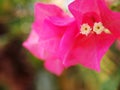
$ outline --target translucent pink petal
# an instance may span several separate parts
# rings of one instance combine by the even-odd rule
[[[69,67],[70,66],[72,65],[74,61],[76,61],[80,64],[88,68],[98,71],[100,70],[100,62],[98,61],[97,54],[98,50],[97,52],[97,47],[95,41],[95,37],[92,35],[86,37],[86,36],[81,35],[77,38],[76,39],[75,43],[74,41],[74,46],[70,53],[69,54],[68,58],[66,59],[66,63]]]
[[[34,12],[35,10],[34,14],[35,12],[35,21],[43,22],[45,19],[46,18],[51,17],[49,16],[54,16],[63,17],[67,15],[63,12],[64,11],[57,6],[52,4],[50,4],[36,3],[34,7]]]
[[[66,14],[65,14],[63,10],[55,5],[50,4],[36,3],[35,6],[35,20],[33,24],[33,28],[34,27],[38,26],[37,29],[34,29],[38,32],[37,33],[41,35],[42,34],[41,31],[42,30],[43,32],[44,28],[44,23],[46,19],[50,21],[52,23],[56,25],[57,24],[59,26],[65,26],[74,20],[73,19],[73,18],[70,17]]]
[[[79,34],[79,30],[78,30],[76,22],[73,22],[70,26],[66,31],[62,37],[60,43],[58,50],[59,56],[63,61],[63,63],[64,65],[64,61],[66,60],[66,58],[71,50],[73,45],[74,45],[74,41],[76,38],[77,34]],[[73,65],[75,64],[74,62]]]
[[[39,37],[35,30],[32,30],[27,40],[25,42],[24,40],[23,46],[29,50],[33,55],[40,59],[41,58],[42,60],[41,54],[40,54],[38,49],[39,47]],[[41,52],[42,54],[42,49]]]
[[[57,75],[60,75],[64,69],[64,67],[61,61],[56,58],[52,58],[55,57],[55,54],[57,50],[56,46],[58,46],[58,41],[60,41],[55,39],[51,40],[47,40],[49,41],[43,40],[42,42],[42,39],[39,43],[39,37],[35,30],[32,30],[28,38],[23,44],[23,46],[29,50],[33,55],[40,59],[45,59],[46,61],[45,60],[45,65],[46,69],[47,69],[53,73]],[[53,50],[55,52],[50,52]]]
[[[60,40],[56,38],[52,38],[54,39],[44,40],[40,40],[39,43],[39,49],[37,50],[41,51],[39,50],[44,49],[44,53],[43,56],[45,60],[46,60],[52,57],[56,54],[56,52],[58,49]]]
[[[112,34],[108,34],[102,33],[101,35],[97,36],[96,37],[96,44],[98,52],[98,56],[97,54],[98,57],[98,60],[101,60],[103,56],[114,42],[116,39],[116,37]]]
[[[69,26],[69,24],[73,22],[74,20],[75,19],[68,16],[68,15],[63,12],[60,8],[54,5],[50,5],[38,3],[37,5],[36,3],[35,10],[35,16],[37,20],[35,20],[35,22],[33,24],[33,29],[35,29],[39,34],[39,42],[40,42],[39,46],[44,48],[44,52],[48,54],[45,56],[48,56],[44,58],[46,58],[52,55],[53,53],[54,55],[58,47],[60,39],[64,33],[65,31]],[[42,24],[41,22],[42,20]]]
[[[46,21],[45,25],[43,30],[41,30],[41,35],[39,35],[39,42],[40,42],[39,46],[44,48],[45,50],[45,52],[49,52],[50,53],[46,55],[49,56],[50,56],[51,53],[51,55],[54,54],[52,55],[56,54],[56,52],[60,43],[60,40],[64,33],[67,27],[57,27],[51,24],[51,22],[48,22]]]
[[[58,33],[60,29],[56,27],[51,23],[47,21],[46,20],[42,26],[44,28],[41,28],[38,22],[34,22],[33,25],[33,29],[37,30],[38,31],[40,32],[38,33],[40,38],[44,40],[53,38],[57,38],[62,34],[64,33],[64,27],[62,31],[61,29],[61,33]]]
[[[65,18],[53,17],[55,18],[52,17],[43,21],[45,22],[42,24],[42,27],[41,24],[38,22],[34,22],[33,25],[33,30],[34,28],[37,32],[38,31],[39,34],[41,38],[46,39],[52,38],[55,37],[60,37],[64,34],[65,30],[69,27],[70,23],[74,22],[74,19],[72,18]]]
[[[55,5],[49,4],[37,3],[35,6],[35,20],[33,24],[33,29],[35,29],[40,36],[40,37],[45,39],[52,38],[57,36],[57,37],[61,36],[64,32],[64,31],[70,23],[74,21],[74,18],[69,17],[68,15],[64,13],[62,9],[61,9]]]
[[[61,60],[58,59],[54,57],[55,58],[48,59],[50,60],[45,61],[45,65],[44,63],[46,69],[53,73],[57,75],[61,75],[62,71],[63,73],[64,67],[61,61]]]
[[[89,13],[94,13],[98,15],[99,15],[99,11],[98,6],[96,0],[76,0],[69,5],[69,9],[74,16],[78,22],[78,25],[81,25],[84,14],[88,14],[89,16]],[[98,16],[98,18],[99,18],[99,17]]]
[[[74,41],[74,46],[73,48],[69,53],[67,58],[66,59],[65,64],[67,67],[71,66],[75,63],[78,64],[78,63],[88,68],[95,70],[99,72],[100,70],[100,62],[103,56],[109,48],[113,43],[115,39],[116,38],[112,35],[109,35],[103,34],[99,36],[95,35],[89,35],[88,37],[81,35],[77,38],[76,39],[75,43]]]
[[[120,12],[114,12],[107,8],[107,7],[104,1],[102,0],[97,0],[98,2],[98,4],[99,8],[102,21],[105,27],[109,29],[116,37],[119,37],[120,35],[120,27],[119,29],[120,25]]]
[[[37,34],[35,30],[32,30],[28,38],[23,44],[24,47],[26,48],[34,55],[38,58],[41,59],[47,59],[54,55],[56,52],[56,51],[58,48],[60,40],[56,38],[51,39],[47,40],[42,40],[40,39],[38,34]]]
[[[59,17],[55,16],[57,17],[53,16],[55,17],[49,17],[48,20],[52,23],[57,26],[65,26],[70,24],[74,22],[76,20],[72,17],[68,17],[70,16],[64,17]]]

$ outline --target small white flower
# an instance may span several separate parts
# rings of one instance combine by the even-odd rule
[[[96,34],[101,34],[103,32],[104,28],[103,24],[100,22],[96,23],[94,23],[93,30]]]
[[[87,36],[91,31],[92,30],[90,26],[88,24],[85,24],[81,25],[80,33]]]

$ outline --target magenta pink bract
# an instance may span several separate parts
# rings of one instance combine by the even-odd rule
[[[53,73],[57,75],[60,75],[64,69],[77,64],[80,64],[90,69],[95,70],[99,72],[100,70],[100,62],[103,56],[109,48],[112,45],[116,38],[120,36],[120,28],[119,30],[120,22],[120,13],[109,10],[103,0],[76,0],[69,5],[69,9],[73,15],[73,17],[71,17],[58,7],[55,5],[48,4],[38,3],[35,4],[35,19],[32,26],[32,30],[28,38],[23,44],[23,46],[29,50],[36,57],[45,61],[45,65],[46,69]],[[110,30],[111,33],[109,34],[102,32],[101,34],[91,33],[87,36],[80,33],[80,28],[82,24],[86,23],[93,27],[93,26],[95,22],[102,22],[102,23],[106,28]]]

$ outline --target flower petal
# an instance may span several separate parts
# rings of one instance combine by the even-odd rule
[[[36,32],[41,35],[42,34],[41,31],[43,31],[44,27],[45,24],[43,24],[47,21],[48,21],[55,25],[55,26],[59,26],[63,27],[66,26],[74,20],[75,19],[70,17],[65,13],[64,12],[61,8],[60,8],[55,5],[50,4],[36,3],[35,8],[35,20],[33,24],[33,28],[38,27],[34,30],[38,31]]]
[[[23,44],[23,46],[29,50],[33,55],[40,59],[47,59],[52,57],[56,52],[56,51],[58,48],[60,40],[56,38],[51,39],[47,40],[42,40],[40,39],[38,34],[37,34],[35,30],[32,30],[28,38]]]
[[[101,35],[97,36],[96,37],[96,42],[98,53],[97,54],[99,62],[101,60],[103,56],[114,42],[115,42],[116,38],[113,34],[108,34],[102,33]]]
[[[39,39],[37,45],[38,43],[38,48],[37,46],[36,52],[39,52],[41,58],[46,60],[46,63],[50,64],[49,60],[50,60],[52,64],[52,60],[49,59],[53,57],[54,57],[55,53],[57,55],[56,51],[57,51],[60,41],[61,38],[66,30],[70,25],[70,24],[74,22],[74,18],[72,18],[68,16],[65,14],[64,13],[60,8],[54,5],[47,5],[39,3],[39,4],[36,5],[35,14],[36,18],[32,26],[32,29],[36,30]],[[30,52],[34,52],[36,50],[32,51]],[[53,64],[54,62],[56,60],[53,60]],[[54,59],[56,59],[55,57]]]
[[[74,21],[74,18],[69,17],[68,15],[63,12],[63,10],[55,5],[49,4],[37,3],[35,6],[35,20],[32,26],[40,36],[41,37],[46,39],[51,38],[58,36],[61,36],[66,28],[68,27],[70,23]]]
[[[34,12],[35,10],[34,14],[35,12],[35,21],[38,20],[36,21],[43,22],[45,18],[47,18],[51,16],[57,16],[62,17],[66,16],[62,9],[58,7],[55,5],[51,4],[37,3],[36,3],[34,8],[35,8]]]
[[[72,50],[69,54],[68,59],[67,57],[66,63],[70,63],[68,64],[70,67],[74,60],[75,62],[75,59],[78,63],[88,68],[98,71],[100,70],[100,62],[98,62],[97,53],[97,48],[95,40],[95,37],[92,35],[86,36],[88,37],[81,35],[77,38],[76,39],[76,40],[74,44],[75,44]]]
[[[52,57],[56,54],[56,52],[58,49],[59,44],[60,40],[56,38],[52,38],[54,39],[44,40],[39,40],[39,50],[38,48],[39,51],[43,49],[44,51],[42,55],[44,58],[46,60]]]
[[[49,17],[48,20],[52,23],[57,26],[66,26],[74,22],[76,20],[72,17],[68,17],[70,16],[65,17],[61,17],[55,16],[57,17],[53,16],[55,17]]]
[[[45,65],[44,63],[46,69],[55,74],[59,76],[60,74],[61,76],[62,71],[63,73],[64,67],[61,61],[61,60],[58,59],[54,57],[55,58],[48,59],[50,60],[45,61]]]
[[[96,0],[76,0],[69,5],[69,9],[74,16],[78,22],[78,25],[81,25],[82,24],[82,20],[84,15],[85,14],[89,13],[88,14],[90,13],[94,13],[99,15],[99,11]]]
[[[63,59],[63,63],[64,65],[64,60],[66,60],[66,58],[71,50],[73,45],[74,45],[74,40],[75,40],[77,35],[79,34],[79,30],[78,30],[76,22],[73,22],[70,26],[65,32],[60,41],[60,44],[58,50],[59,55],[61,59],[62,61]],[[73,62],[73,64],[74,64],[74,63]]]
[[[107,6],[103,0],[97,0],[98,2],[98,4],[99,8],[102,21],[105,27],[109,29],[116,37],[119,37],[120,35],[120,27],[119,29],[120,25],[120,12],[116,12],[112,11],[108,8],[107,7]]]
[[[73,44],[75,44],[73,48],[69,53],[68,57],[66,58],[65,65],[68,67],[73,65],[73,63],[79,64],[78,63],[84,66],[93,70],[95,70],[99,72],[100,70],[100,62],[103,56],[109,48],[113,43],[115,41],[115,37],[113,35],[109,35],[103,34],[99,36],[97,35],[90,35],[86,37],[87,36],[83,36],[81,35],[77,38],[76,39],[75,43]]]
[[[39,37],[35,30],[32,30],[27,40],[25,42],[24,40],[23,46],[29,50],[33,55],[40,59],[42,59],[42,58],[41,54],[44,53],[42,51],[44,50],[41,50],[41,52],[40,54],[38,47],[39,49]]]

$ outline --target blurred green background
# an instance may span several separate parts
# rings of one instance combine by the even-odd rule
[[[67,12],[66,5],[71,0],[0,0],[0,90],[120,90],[120,50],[115,46],[118,46],[117,43],[114,44],[103,58],[102,62],[101,63],[101,72],[99,73],[90,70],[85,68],[80,65],[72,67],[64,71],[62,75],[60,76],[56,76],[52,74],[45,70],[43,66],[43,61],[38,60],[31,54],[25,49],[22,47],[22,43],[28,36],[31,29],[31,23],[32,23],[34,19],[33,14],[33,7],[34,3],[40,1],[40,2],[53,3],[58,5],[65,9]],[[111,4],[110,8],[116,11],[120,11],[120,0],[113,0],[111,1],[116,1]]]

